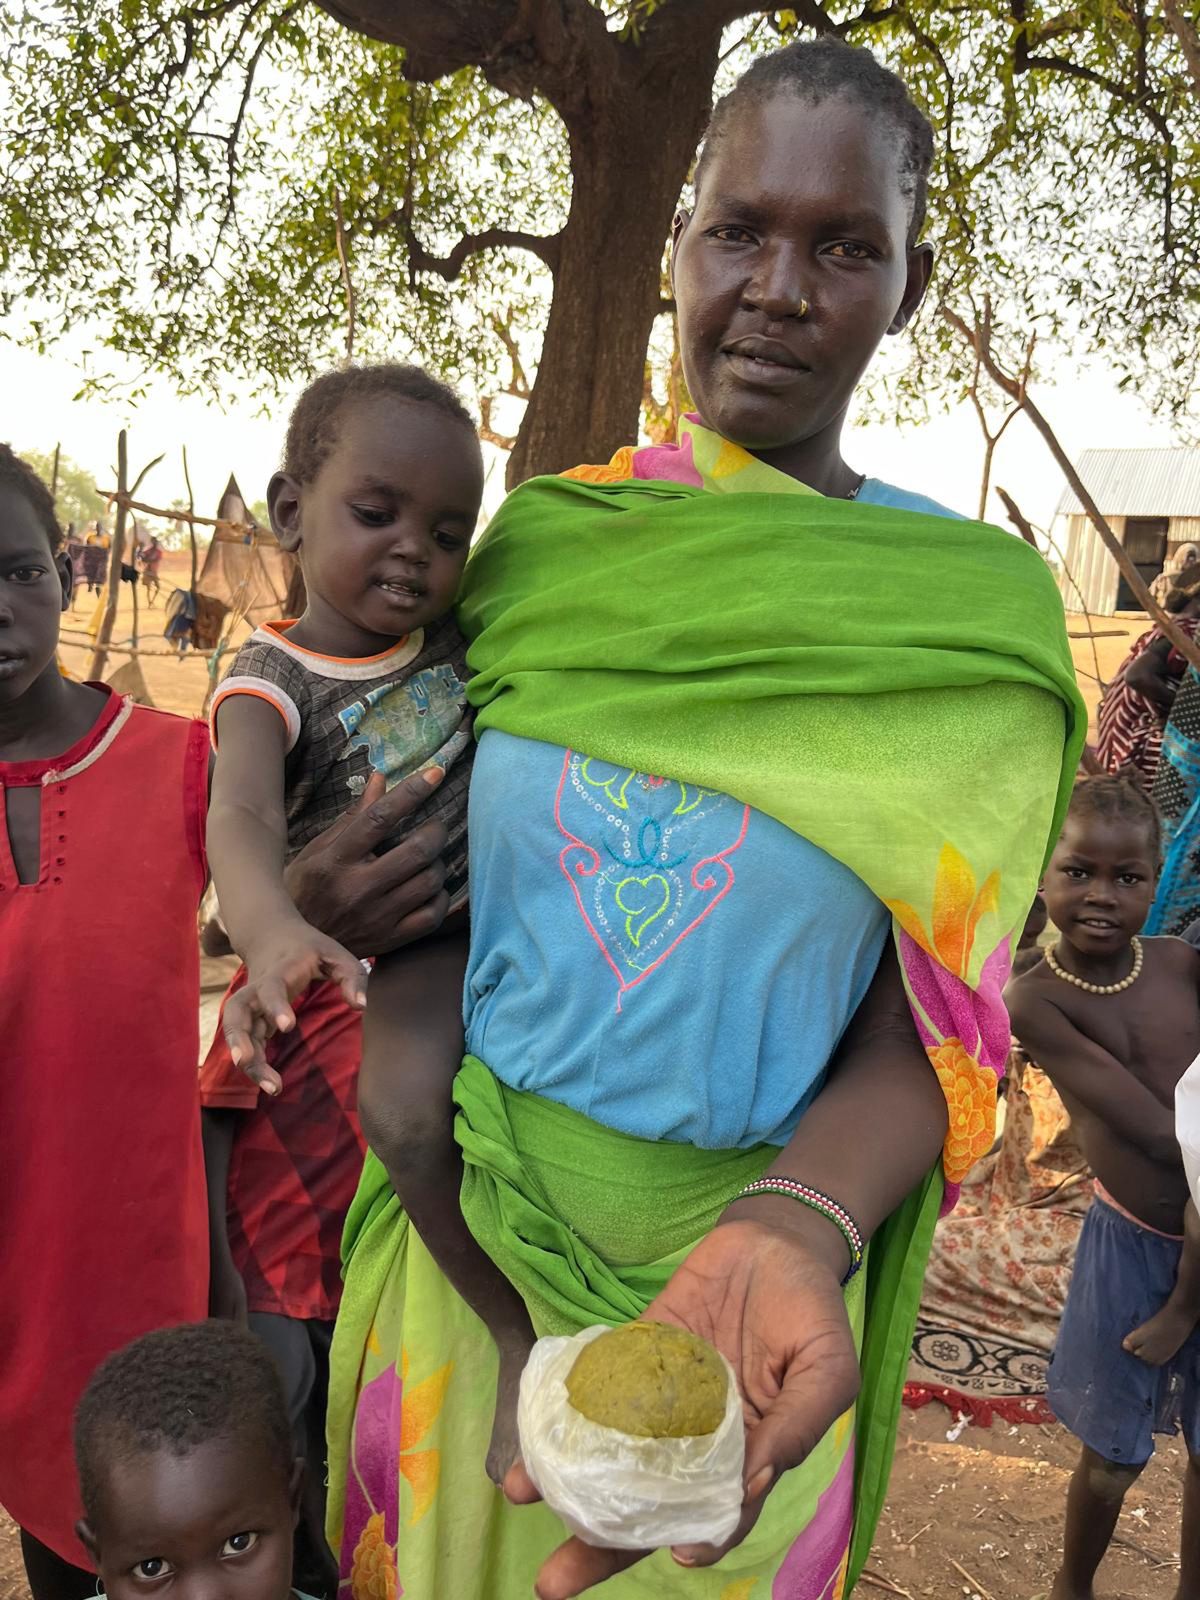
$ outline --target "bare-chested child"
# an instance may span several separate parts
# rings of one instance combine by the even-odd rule
[[[1200,1052],[1200,953],[1179,939],[1137,937],[1150,908],[1158,866],[1160,829],[1152,801],[1128,780],[1100,776],[1079,783],[1042,886],[1048,913],[1060,936],[1041,963],[1012,983],[1008,994],[1013,1032],[1057,1087],[1096,1177],[1096,1197],[1080,1236],[1071,1287],[1050,1370],[1048,1400],[1057,1417],[1084,1445],[1068,1494],[1062,1563],[1051,1600],[1090,1600],[1094,1576],[1111,1540],[1125,1494],[1153,1455],[1155,1432],[1183,1432],[1189,1455],[1183,1507],[1179,1600],[1200,1593],[1200,1243],[1175,1134],[1174,1091],[1179,1078]]]

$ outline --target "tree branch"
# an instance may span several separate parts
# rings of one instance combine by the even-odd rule
[[[450,283],[459,276],[466,261],[470,256],[498,248],[523,249],[535,254],[547,265],[552,273],[556,272],[560,253],[560,235],[540,236],[516,230],[490,228],[476,234],[465,234],[455,245],[447,256],[437,257],[427,250],[417,237],[408,219],[401,213],[394,213],[385,221],[403,226],[406,235],[409,253],[410,273],[427,272],[437,274]]]
[[[402,0],[316,0],[316,4],[344,27],[379,41],[405,49],[404,75],[409,81],[431,83],[466,67],[475,67],[496,87],[521,99],[542,93],[568,122],[587,105],[598,67],[606,59],[616,60],[620,45],[618,34],[609,34],[604,14],[588,0]]]
[[[1200,33],[1195,24],[1183,15],[1177,0],[1162,0],[1163,12],[1169,25],[1180,42],[1188,68],[1192,77],[1196,93],[1200,96]]]
[[[1003,369],[994,357],[988,324],[972,328],[950,307],[942,305],[941,314],[951,328],[972,347],[994,383],[1024,410],[1041,435],[1072,489],[1142,608],[1189,663],[1200,670],[1200,646],[1185,634],[1154,598],[1120,540],[1100,510],[1047,420],[1030,396],[1026,385]]]
[[[344,364],[348,366],[352,363],[356,324],[356,314],[357,298],[350,270],[344,214],[340,193],[335,182],[332,187],[335,223],[335,244],[340,267],[347,310],[347,327]]]

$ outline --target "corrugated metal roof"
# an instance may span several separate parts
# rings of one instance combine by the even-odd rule
[[[1200,516],[1200,448],[1143,448],[1139,449],[1092,449],[1084,451],[1076,464],[1081,478],[1104,516]],[[1079,514],[1083,509],[1072,489],[1066,487],[1058,507],[1059,515]]]

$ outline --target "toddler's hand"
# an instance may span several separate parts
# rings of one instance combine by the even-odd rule
[[[366,973],[360,961],[338,943],[306,925],[275,940],[269,948],[247,961],[247,982],[226,1000],[222,1029],[233,1062],[264,1091],[275,1096],[282,1090],[282,1079],[266,1060],[264,1044],[276,1031],[287,1032],[296,1024],[292,1002],[318,980],[337,982],[347,1004],[361,1010],[366,1004]]]

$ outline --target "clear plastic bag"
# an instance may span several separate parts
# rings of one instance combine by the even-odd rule
[[[521,1380],[518,1415],[523,1464],[545,1501],[572,1533],[591,1545],[623,1549],[650,1549],[690,1543],[721,1543],[734,1532],[743,1503],[744,1420],[736,1377],[726,1361],[729,1383],[725,1414],[715,1433],[699,1437],[656,1439],[631,1436],[591,1421],[570,1405],[565,1382],[582,1348],[609,1329],[597,1325],[571,1338],[544,1338],[535,1345]]]
[[[1178,1081],[1175,1094],[1176,1120],[1176,1134],[1181,1149],[1184,1167],[1192,1200],[1200,1209],[1200,1057],[1198,1057]]]

